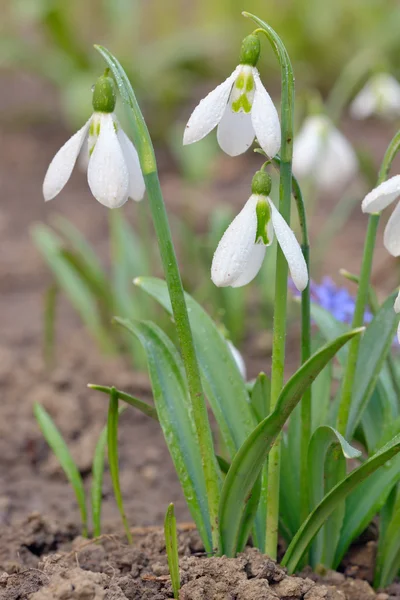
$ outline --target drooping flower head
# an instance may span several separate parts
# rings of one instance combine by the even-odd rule
[[[378,213],[395,201],[400,195],[400,175],[396,175],[379,185],[366,195],[362,203],[362,211],[365,213]],[[389,253],[396,257],[400,256],[400,203],[398,203],[387,223],[384,233],[384,244]]]
[[[101,203],[110,208],[116,208],[122,206],[129,197],[137,201],[143,198],[145,190],[145,185],[136,149],[121,127],[114,113],[116,101],[115,86],[112,78],[107,73],[98,79],[94,88],[92,104],[94,111],[92,115],[82,128],[69,139],[56,154],[49,166],[43,184],[43,194],[46,201],[53,199],[64,187],[69,179],[79,154],[83,157],[88,166],[88,183],[93,196]]]
[[[278,242],[286,258],[292,278],[298,290],[303,291],[307,285],[308,275],[306,264],[300,247],[294,234],[269,197],[271,186],[271,180],[268,174],[263,171],[258,171],[253,178],[252,187],[252,194],[242,210],[231,223],[222,237],[213,257],[211,272],[211,280],[219,287],[240,287],[252,281],[260,270],[267,248],[272,242],[275,234]]]
[[[377,115],[388,119],[400,116],[400,84],[394,77],[387,73],[375,73],[356,96],[350,106],[350,113],[353,118],[358,119],[365,119],[373,115]]]
[[[294,140],[293,159],[293,172],[299,179],[306,178],[311,178],[320,192],[333,192],[345,187],[357,172],[357,160],[354,150],[348,141],[334,125],[328,117],[323,115],[316,115],[306,118],[300,131]]]
[[[220,146],[229,156],[234,156],[244,153],[252,144],[256,136],[261,147],[270,158],[274,157],[280,149],[281,135],[279,118],[275,107],[268,93],[261,82],[258,70],[256,66],[260,55],[260,42],[257,35],[253,34],[246,37],[243,41],[240,59],[240,63],[229,77],[203,99],[195,109],[186,126],[183,140],[184,146],[201,140],[218,125],[217,138]]]

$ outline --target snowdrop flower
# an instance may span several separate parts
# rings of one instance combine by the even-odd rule
[[[400,290],[394,304],[394,309],[396,313],[400,313]],[[399,344],[400,342],[400,323],[399,323],[397,331],[397,337]]]
[[[314,180],[317,188],[320,192],[334,191],[344,187],[353,177],[357,171],[357,159],[354,151],[347,139],[336,129],[328,117],[321,115],[307,117],[294,142],[293,161],[293,172],[299,179],[309,177]]]
[[[237,367],[240,373],[244,380],[246,380],[247,373],[246,368],[246,366],[242,355],[240,352],[234,345],[230,340],[226,340],[229,349],[233,357]]]
[[[93,195],[100,203],[110,208],[116,208],[122,206],[129,197],[137,201],[143,198],[145,190],[145,185],[139,162],[137,151],[130,140],[121,128],[114,113],[116,99],[114,83],[111,77],[106,74],[97,80],[93,94],[93,114],[83,127],[68,140],[55,156],[49,166],[43,184],[43,194],[46,201],[53,199],[63,189],[70,177],[79,155],[87,165],[88,184]]]
[[[400,195],[400,175],[396,175],[373,189],[364,199],[362,203],[362,211],[365,213],[378,213],[397,199]],[[384,233],[384,245],[390,254],[396,257],[400,256],[400,203],[398,203],[387,223]]]
[[[266,251],[267,246],[271,245],[275,233],[278,242],[286,258],[293,281],[299,291],[304,290],[308,282],[308,274],[306,264],[299,244],[296,239],[295,235],[268,196],[271,186],[271,180],[268,174],[262,171],[258,171],[253,178],[252,187],[252,194],[242,210],[232,222],[222,237],[213,257],[211,272],[211,279],[217,287],[240,287],[247,284],[254,279],[261,267]]]
[[[188,122],[184,133],[183,144],[186,145],[199,141],[218,125],[217,138],[221,149],[231,156],[236,156],[245,152],[252,144],[256,136],[261,147],[270,158],[274,157],[279,150],[281,134],[279,118],[275,107],[269,95],[261,82],[258,70],[256,66],[260,53],[260,42],[257,35],[252,34],[246,37],[243,41],[239,64],[230,76],[221,84],[206,96],[195,109]]]
[[[400,85],[398,81],[388,73],[378,73],[373,75],[362,89],[356,96],[350,106],[350,113],[353,118],[358,119],[365,119],[375,114],[382,117],[393,118],[400,115]]]

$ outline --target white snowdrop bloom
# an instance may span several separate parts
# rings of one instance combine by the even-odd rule
[[[400,175],[396,175],[381,184],[368,193],[362,203],[362,211],[365,213],[378,213],[397,199],[400,195]],[[384,244],[389,253],[396,257],[400,256],[400,203],[398,203],[387,223],[384,233]]]
[[[399,291],[394,304],[394,309],[396,313],[400,313],[400,291]],[[400,344],[400,323],[399,323],[397,331],[397,337]]]
[[[43,184],[43,194],[46,201],[53,199],[63,189],[70,177],[78,157],[82,165],[87,165],[88,184],[93,195],[100,203],[110,208],[116,208],[122,206],[129,197],[137,201],[143,198],[145,190],[145,185],[136,149],[121,127],[114,113],[116,99],[113,80],[109,76],[105,75],[98,79],[93,94],[93,104],[94,112],[84,126],[67,141],[57,153],[49,165]]]
[[[247,284],[253,280],[260,270],[265,255],[266,249],[272,242],[275,234],[287,261],[293,281],[299,291],[303,291],[307,287],[308,277],[307,267],[299,244],[293,232],[272,202],[268,196],[271,184],[269,176],[264,171],[258,171],[253,179],[252,188],[252,194],[241,211],[228,227],[220,241],[213,258],[211,270],[211,279],[217,287],[240,287]]]
[[[305,178],[311,178],[315,183],[319,192],[337,191],[345,187],[357,172],[358,164],[354,150],[348,141],[334,125],[328,117],[321,115],[317,115],[306,118],[300,131],[294,140],[293,161],[293,174],[300,179]]]
[[[242,355],[240,352],[234,345],[230,340],[226,340],[229,349],[233,357],[238,369],[244,380],[246,380],[247,373],[246,368],[246,366]]]
[[[279,118],[275,107],[268,93],[261,82],[259,73],[256,67],[260,52],[260,42],[257,35],[251,35],[244,38],[240,59],[240,63],[229,77],[202,100],[192,114],[185,128],[183,143],[185,145],[199,141],[218,125],[217,138],[221,149],[231,156],[236,156],[245,152],[252,144],[256,136],[261,147],[270,158],[274,157],[280,149],[281,133]]]
[[[358,119],[365,119],[373,115],[389,118],[394,118],[400,115],[400,84],[394,77],[387,73],[377,73],[370,78],[362,89],[356,96],[350,106],[350,113],[353,118]]]

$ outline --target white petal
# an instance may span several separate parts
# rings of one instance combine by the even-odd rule
[[[46,201],[53,199],[63,188],[69,179],[88,131],[91,119],[91,117],[81,129],[68,140],[57,153],[49,165],[43,184],[43,194]]]
[[[306,118],[303,125],[294,140],[293,157],[293,173],[300,178],[310,176],[313,172],[320,153],[323,131],[326,127],[326,120],[318,116],[316,117],[310,117]]]
[[[391,204],[400,194],[400,175],[396,175],[381,184],[368,193],[362,203],[362,211],[368,213],[374,213],[379,212]]]
[[[220,121],[224,113],[234,81],[241,68],[240,64],[227,79],[205,97],[194,110],[186,126],[184,134],[183,143],[185,145],[199,141],[209,133]]]
[[[114,126],[113,115],[109,114],[102,114],[101,119],[99,136],[90,159],[88,170],[88,183],[93,195],[102,204],[110,208],[116,208],[121,206],[127,201],[128,197],[129,178],[128,169],[117,136]]]
[[[145,192],[145,184],[140,165],[138,154],[132,142],[122,129],[120,126],[118,129],[117,135],[125,160],[128,169],[129,177],[129,197],[136,201],[142,200]]]
[[[237,366],[239,371],[245,381],[246,379],[246,374],[247,376],[245,363],[243,357],[240,352],[233,344],[230,340],[226,340],[228,346]]]
[[[354,99],[350,106],[350,114],[353,118],[358,119],[365,119],[372,115],[376,108],[376,97],[373,91],[369,82],[365,86],[357,95]]]
[[[385,247],[391,255],[396,257],[400,256],[400,203],[398,203],[390,218],[389,219],[384,232],[384,245]]]
[[[358,169],[358,163],[356,155],[351,145],[341,132],[332,125],[328,131],[326,139],[322,139],[322,143],[320,151],[320,156],[317,162],[316,171],[316,181],[318,189],[323,192],[338,190],[345,187],[356,174]]]
[[[308,283],[308,273],[306,263],[300,246],[294,234],[271,200],[269,198],[269,204],[271,208],[271,219],[278,242],[286,258],[293,281],[296,287],[299,291],[303,291],[306,287]]]
[[[400,313],[400,290],[396,298],[394,305],[394,309],[396,313]]]
[[[277,111],[273,103],[271,98],[261,82],[258,71],[254,66],[253,71],[253,75],[256,89],[251,114],[253,126],[258,141],[261,147],[270,158],[274,157],[280,149],[281,141],[281,132],[280,123]]]
[[[252,144],[255,136],[251,119],[251,114],[242,111],[235,113],[228,104],[221,120],[218,126],[217,135],[218,142],[222,150],[231,156],[236,156],[245,152]]]
[[[267,246],[261,243],[253,245],[246,267],[241,274],[231,285],[231,287],[236,288],[246,285],[252,281],[257,275],[260,270],[264,260]]]
[[[255,244],[255,239],[257,227],[256,205],[259,197],[253,194],[246,203],[242,210],[234,219],[225,232],[218,245],[213,258],[211,270],[211,279],[217,287],[236,286],[242,276],[247,280],[247,268],[253,272],[253,262],[252,258],[253,252],[260,253],[259,248],[264,246]]]

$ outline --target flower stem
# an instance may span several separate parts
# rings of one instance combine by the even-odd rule
[[[132,124],[133,135],[145,181],[154,226],[161,256],[165,276],[168,287],[179,342],[186,373],[205,480],[211,526],[213,548],[218,551],[220,544],[217,519],[221,480],[220,472],[215,456],[213,442],[193,339],[178,265],[158,175],[153,145],[145,122],[131,85],[119,62],[103,47],[95,46],[109,65],[114,75],[123,101],[129,107],[127,112]]]
[[[286,221],[290,223],[292,180],[293,126],[294,98],[294,80],[292,66],[284,44],[274,30],[260,19],[248,13],[242,13],[254,20],[261,27],[257,31],[266,35],[278,59],[281,69],[281,146],[279,210]],[[278,244],[276,263],[274,318],[273,335],[271,390],[271,396],[270,407],[272,412],[275,407],[284,382],[285,342],[286,333],[288,265],[281,249]],[[265,551],[271,558],[275,559],[277,555],[279,516],[280,458],[280,439],[279,437],[270,451],[268,462],[267,516],[266,525],[266,542]]]
[[[369,294],[370,280],[377,231],[380,217],[380,213],[370,215],[364,247],[362,263],[357,294],[354,315],[352,323],[352,328],[361,327],[364,323],[364,316]],[[356,336],[349,344],[349,352],[344,375],[340,402],[337,420],[337,430],[344,436],[346,436],[349,413],[350,412],[354,381],[358,357],[360,341],[360,336]],[[384,156],[378,177],[377,185],[379,185],[387,179],[392,163],[400,147],[400,131],[398,131],[392,140]]]

